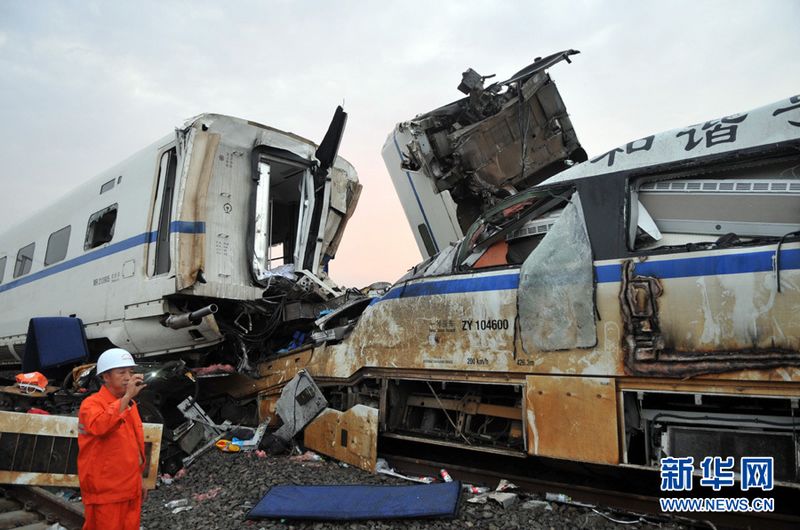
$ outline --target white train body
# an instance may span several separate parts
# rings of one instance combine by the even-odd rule
[[[162,325],[166,315],[183,313],[214,303],[234,303],[260,300],[272,269],[284,264],[280,271],[335,293],[336,287],[326,278],[325,265],[334,255],[346,221],[355,206],[360,189],[354,167],[338,156],[323,183],[315,187],[316,145],[300,137],[240,119],[206,113],[82,185],[51,206],[0,234],[0,363],[18,363],[23,352],[29,318],[40,316],[77,316],[84,321],[88,341],[105,340],[139,354],[159,354],[205,347],[224,340],[213,314],[203,318],[199,325],[176,330]]]

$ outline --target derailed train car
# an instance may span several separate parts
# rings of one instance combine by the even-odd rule
[[[82,319],[90,348],[97,353],[112,345],[126,348],[139,357],[201,351],[211,360],[232,362],[244,368],[262,352],[264,337],[271,336],[284,317],[274,299],[330,301],[347,294],[327,277],[327,262],[334,257],[348,219],[356,205],[360,190],[354,167],[336,154],[347,115],[339,108],[326,138],[320,147],[301,137],[249,121],[210,113],[198,116],[165,137],[79,187],[52,206],[0,233],[0,364],[19,365],[23,356],[30,317],[71,316]]]
[[[376,436],[520,456],[531,455],[607,464],[656,465],[660,456],[728,454],[774,456],[777,478],[798,482],[797,404],[800,397],[800,323],[795,316],[800,308],[800,96],[752,111],[636,140],[588,161],[554,84],[544,70],[576,53],[571,50],[541,59],[505,81],[484,88],[485,77],[468,70],[460,87],[468,97],[399,125],[388,139],[383,155],[423,254],[426,258],[379,299],[336,287],[324,274],[359,194],[354,170],[335,154],[341,126],[334,126],[319,149],[308,141],[252,123],[209,115],[201,117],[132,161],[142,166],[138,198],[130,203],[139,220],[122,224],[124,203],[107,195],[124,188],[132,171],[112,170],[39,219],[2,237],[7,279],[0,278],[6,357],[18,362],[28,317],[58,313],[82,317],[95,349],[113,342],[141,356],[176,355],[201,363],[234,358],[243,372],[258,359],[259,381],[247,380],[234,394],[248,397],[260,389],[261,418],[273,417],[281,389],[303,368],[323,388],[331,407],[306,429],[306,442],[335,455],[355,454],[363,467],[374,466]],[[296,384],[293,402],[309,399]]]
[[[327,276],[327,263],[333,258],[361,190],[354,167],[336,154],[347,117],[340,107],[319,147],[304,138],[250,121],[214,114],[199,115],[158,141],[72,191],[67,197],[0,233],[0,409],[24,412],[32,408],[73,416],[87,392],[97,388],[91,364],[102,351],[114,345],[131,351],[145,370],[148,387],[139,398],[144,421],[165,424],[162,467],[173,473],[185,456],[201,444],[203,429],[176,406],[188,397],[200,400],[215,422],[255,423],[257,383],[252,378],[258,358],[298,341],[293,334],[308,335],[309,319],[299,307],[329,311],[367,298],[357,291],[340,288]],[[82,327],[86,339],[59,345],[64,333],[47,328],[49,317],[61,317]],[[24,392],[14,384],[16,374],[40,369],[49,380],[40,392]],[[48,335],[54,351],[43,354],[35,330]],[[4,452],[29,442],[12,434],[4,444]],[[30,471],[30,460],[22,463],[9,457],[7,464],[19,472]],[[213,376],[221,369],[225,377]]]
[[[487,145],[485,135],[473,136],[472,146],[459,141],[471,97],[445,107],[449,122],[437,110],[397,126],[383,152],[416,235],[425,260],[369,305],[346,340],[294,351],[260,365],[261,374],[277,389],[302,368],[323,388],[336,412],[329,424],[325,452],[335,448],[370,454],[352,443],[353,432],[390,438],[520,456],[531,455],[605,464],[657,466],[663,456],[734,456],[758,456],[773,456],[776,479],[797,483],[800,478],[797,426],[800,397],[800,136],[800,95],[750,111],[642,138],[584,162],[570,128],[538,111],[536,98],[559,102],[556,92],[525,94],[526,84],[551,85],[542,68],[532,68],[487,95],[500,99],[484,119],[499,121],[529,111],[541,126],[528,142],[551,138],[551,158],[519,148],[505,177],[495,155],[484,152],[486,163],[447,180],[466,159],[452,152],[477,152]],[[478,187],[481,167],[492,171],[499,185]],[[274,408],[276,389],[261,395],[264,414]],[[534,172],[555,163],[572,168],[542,177]],[[460,216],[458,198],[481,203],[482,214],[467,207]],[[355,405],[372,407],[373,415],[347,413]],[[459,178],[469,181],[460,194],[450,192]],[[530,178],[544,182],[526,189],[515,189]],[[448,246],[447,239],[461,229],[464,235]],[[506,133],[507,145],[525,144]],[[437,148],[430,136],[443,132]],[[469,214],[476,219],[461,228]]]

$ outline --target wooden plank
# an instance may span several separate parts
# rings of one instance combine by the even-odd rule
[[[377,459],[378,409],[362,405],[356,405],[343,413],[332,409],[325,409],[305,428],[304,437],[304,445],[308,448],[341,461],[374,473]]]

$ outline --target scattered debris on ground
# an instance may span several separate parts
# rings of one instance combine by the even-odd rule
[[[465,485],[456,517],[452,519],[427,519],[334,522],[330,521],[290,521],[270,520],[248,521],[244,518],[272,486],[283,484],[314,485],[349,484],[382,485],[407,485],[413,483],[401,478],[378,473],[372,474],[351,466],[345,467],[329,459],[318,460],[307,456],[302,459],[271,455],[261,458],[254,452],[228,453],[211,451],[202,455],[186,474],[168,484],[160,483],[158,489],[151,491],[143,506],[141,527],[146,530],[189,528],[196,530],[240,528],[256,530],[265,529],[310,529],[337,528],[350,530],[399,528],[408,529],[438,528],[515,529],[645,529],[652,528],[673,529],[688,528],[682,525],[663,523],[657,526],[639,520],[638,516],[626,514],[613,514],[598,508],[584,507],[549,501],[511,488],[501,493],[514,496],[516,501],[512,503],[490,501],[483,504],[465,502],[486,493],[473,494],[466,490],[470,487],[481,487],[486,485]]]

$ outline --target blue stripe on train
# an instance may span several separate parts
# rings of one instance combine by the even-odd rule
[[[774,269],[773,260],[776,251],[766,251],[643,262],[636,265],[636,273],[665,279],[760,272],[768,272]],[[383,297],[372,302],[429,295],[517,289],[520,275],[516,273],[423,281],[393,288]],[[61,263],[0,286],[0,293],[37,280],[155,240],[158,232],[147,232]],[[620,282],[622,268],[620,264],[610,264],[595,267],[597,282],[602,283]],[[170,225],[170,233],[205,233],[205,222],[174,221]],[[800,249],[781,250],[781,270],[800,269]]]
[[[637,274],[665,279],[761,272],[768,272],[774,270],[773,260],[776,255],[775,251],[730,254],[701,257],[691,257],[671,260],[655,261],[648,261],[636,264],[635,270]],[[621,272],[622,268],[620,264],[612,264],[595,267],[598,283],[617,282],[621,281]],[[781,250],[781,270],[800,269],[800,249]]]
[[[637,274],[667,279],[760,272],[768,272],[774,270],[773,261],[775,250],[740,254],[732,254],[658,261],[649,261],[637,264],[635,270]],[[445,279],[421,282],[393,288],[383,297],[373,302],[402,298],[430,295],[517,289],[519,281],[519,273],[501,275],[481,276],[465,279]],[[595,267],[597,283],[621,282],[622,264],[610,264]],[[800,269],[800,249],[781,250],[781,270],[791,270]]]
[[[157,238],[157,231],[137,235],[116,243],[111,244],[75,258],[59,263],[0,286],[0,293],[64,271],[150,242],[155,242]],[[185,233],[196,234],[205,233],[205,222],[173,221],[170,225],[170,233]]]
[[[457,293],[517,289],[519,281],[519,273],[511,273],[513,274],[498,275],[469,278],[429,281],[402,286],[391,289],[381,300],[439,294],[450,294]]]

